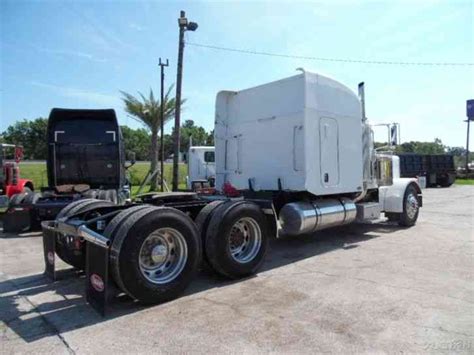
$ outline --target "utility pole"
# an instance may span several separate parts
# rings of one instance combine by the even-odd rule
[[[164,135],[164,76],[164,67],[169,66],[169,62],[166,58],[166,63],[162,62],[161,57],[159,59],[159,65],[161,68],[161,90],[160,113],[160,126],[161,133],[160,137],[161,141],[160,142],[161,158],[160,171],[161,169],[160,176],[160,180],[161,192],[164,192]]]
[[[174,139],[173,173],[173,178],[172,191],[178,191],[178,178],[179,180],[178,168],[180,149],[180,113],[181,101],[182,79],[183,65],[184,43],[184,31],[195,31],[199,25],[193,22],[189,22],[185,16],[185,11],[181,11],[178,19],[179,31],[178,59],[177,66],[176,96],[175,99],[175,116]]]
[[[470,126],[470,121],[469,119],[465,122],[467,122],[467,133],[466,150],[466,154],[465,165],[466,173],[469,173],[469,144]]]
[[[474,119],[474,100],[470,99],[472,100],[467,100],[466,107],[466,111],[467,121],[466,119],[467,125],[467,130],[466,149],[466,155],[465,166],[466,174],[469,173],[469,145],[470,125],[470,121]]]

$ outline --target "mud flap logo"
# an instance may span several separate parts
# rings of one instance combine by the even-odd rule
[[[104,290],[104,282],[102,278],[98,275],[96,274],[92,274],[90,277],[90,282],[93,288],[98,292],[103,292]]]
[[[47,256],[48,262],[52,265],[53,265],[55,260],[54,261],[55,257],[54,259],[54,253],[50,251],[51,252],[48,252]]]

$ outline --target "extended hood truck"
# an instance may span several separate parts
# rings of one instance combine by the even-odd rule
[[[194,193],[147,194],[131,205],[101,207],[100,202],[78,201],[67,206],[55,221],[44,222],[45,259],[50,275],[54,275],[54,240],[65,239],[83,247],[75,253],[85,253],[88,301],[103,312],[108,285],[115,285],[118,290],[144,303],[156,303],[175,298],[189,283],[204,258],[216,272],[229,278],[237,279],[257,272],[264,261],[269,238],[285,235],[289,237],[313,233],[325,228],[349,224],[358,221],[375,221],[384,216],[404,226],[413,226],[418,218],[419,209],[422,204],[421,191],[415,178],[399,178],[398,158],[389,154],[376,154],[373,145],[373,132],[365,116],[363,84],[359,85],[359,96],[341,83],[321,75],[306,72],[288,78],[241,91],[223,91],[217,94],[215,120],[216,190],[239,192],[238,198],[200,196]]]

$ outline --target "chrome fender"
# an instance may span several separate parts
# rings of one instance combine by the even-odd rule
[[[382,211],[386,212],[401,213],[403,212],[403,201],[404,195],[408,185],[413,184],[417,190],[420,204],[420,208],[422,206],[421,189],[416,178],[393,178],[393,185],[379,187],[379,202],[381,206]]]

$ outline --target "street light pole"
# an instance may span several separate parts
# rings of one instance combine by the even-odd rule
[[[162,62],[161,58],[159,58],[159,65],[161,68],[161,90],[160,113],[160,128],[161,132],[160,139],[161,161],[160,166],[160,180],[161,192],[164,192],[164,156],[165,158],[164,151],[164,67],[170,66],[167,58],[166,63]]]
[[[184,31],[195,31],[198,27],[197,23],[189,22],[185,16],[185,12],[181,11],[178,19],[179,31],[179,41],[178,52],[177,73],[175,105],[175,116],[174,139],[173,173],[173,178],[172,191],[178,191],[178,182],[179,176],[178,171],[178,167],[180,148],[180,113],[181,101],[182,79],[183,65],[184,43]]]

